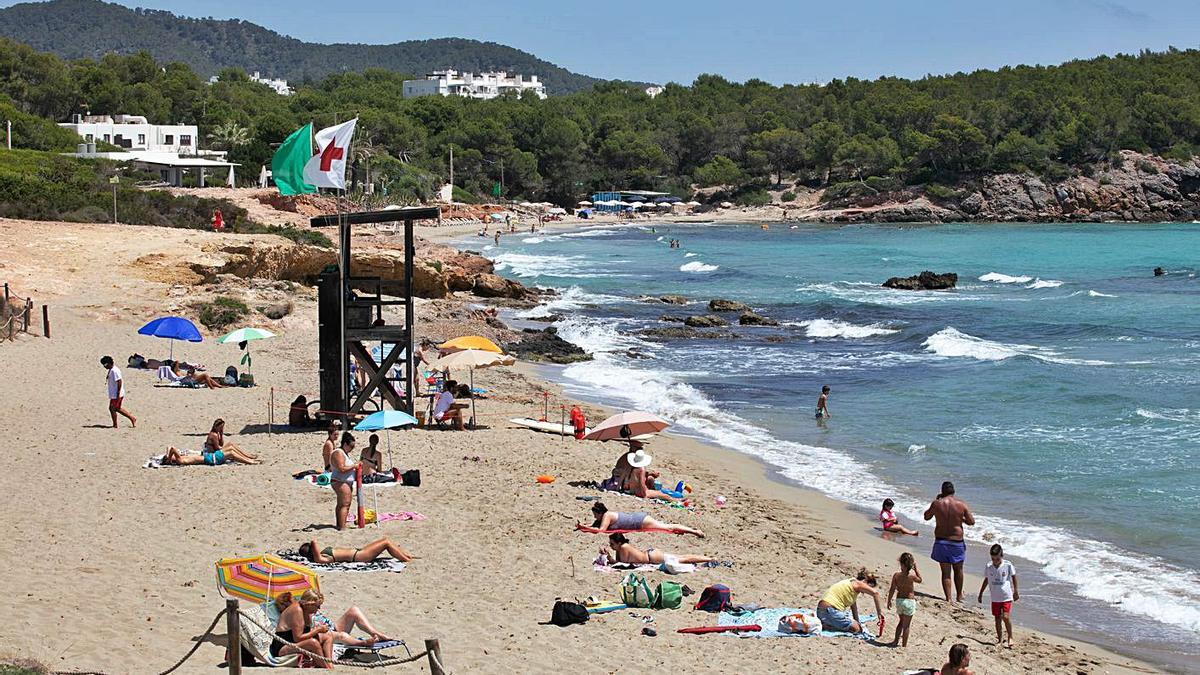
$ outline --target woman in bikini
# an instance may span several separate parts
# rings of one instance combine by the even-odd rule
[[[373,562],[386,553],[394,559],[407,563],[416,558],[385,537],[376,540],[360,548],[337,548],[329,546],[320,548],[315,540],[302,544],[298,550],[299,554],[316,563],[351,562]]]
[[[592,513],[595,518],[592,526],[602,531],[613,530],[674,530],[704,538],[704,533],[700,530],[679,524],[663,523],[653,518],[644,512],[610,512],[602,502],[596,502],[592,507]]]
[[[271,656],[276,657],[300,653],[300,649],[325,657],[328,660],[317,660],[314,667],[333,669],[332,655],[333,636],[327,624],[313,622],[313,617],[319,609],[324,597],[318,592],[310,589],[303,594],[299,601],[295,601],[289,592],[276,598],[275,605],[281,611],[276,627],[275,635],[288,643],[273,639],[269,649]]]
[[[227,455],[234,453],[252,460],[258,460],[257,456],[249,453],[233,443],[225,440],[224,432],[225,428],[225,421],[219,418],[214,421],[205,441],[203,452],[208,453],[223,452]]]
[[[341,429],[341,422],[338,420],[332,420],[327,431],[327,437],[324,442],[322,448],[322,456],[323,460],[322,467],[323,472],[330,472],[331,455],[337,446],[338,435]]]
[[[666,556],[673,556],[677,562],[684,564],[697,564],[715,562],[715,558],[697,555],[676,555],[654,548],[649,548],[644,551],[631,544],[624,534],[612,534],[609,538],[610,547],[602,547],[599,552],[606,557],[610,564],[620,563],[635,564],[661,564]]]
[[[338,530],[344,530],[352,501],[356,470],[360,464],[350,461],[350,453],[355,445],[355,438],[348,432],[342,432],[340,447],[331,453],[329,466],[331,485],[336,495],[335,516],[335,523]]]
[[[225,423],[223,419],[218,418],[214,422],[206,438],[200,455],[184,454],[175,447],[170,447],[161,462],[165,465],[197,465],[202,464],[214,466],[230,461],[238,463],[252,465],[261,463],[257,456],[249,454],[233,443],[225,441],[224,434]]]

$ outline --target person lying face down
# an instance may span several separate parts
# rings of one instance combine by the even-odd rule
[[[619,512],[609,511],[602,502],[596,502],[591,509],[594,518],[593,527],[602,531],[613,530],[674,530],[704,538],[704,533],[700,530],[679,524],[664,523],[653,518],[644,512]]]
[[[611,534],[609,538],[609,545],[600,549],[599,553],[606,558],[609,564],[621,563],[634,564],[661,564],[667,556],[672,557],[676,562],[684,564],[698,564],[717,561],[709,556],[686,554],[674,554],[654,548],[649,548],[644,551],[634,546],[624,534]]]

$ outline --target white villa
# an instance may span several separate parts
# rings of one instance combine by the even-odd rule
[[[289,96],[294,93],[287,80],[262,77],[259,71],[255,71],[248,79],[253,82],[266,85],[282,96]],[[219,82],[219,76],[214,75],[207,80],[210,85]]]
[[[520,94],[526,91],[533,91],[541,99],[547,98],[544,84],[538,80],[537,76],[530,76],[528,81],[518,74],[512,75],[502,71],[475,73],[466,72],[462,73],[450,69],[431,72],[423,80],[404,80],[402,94],[406,98],[434,95],[449,96],[457,96],[480,99],[492,99],[509,92]]]
[[[157,172],[163,182],[177,186],[182,185],[184,173],[193,171],[199,186],[204,186],[209,171],[223,182],[233,184],[233,169],[237,164],[226,161],[224,151],[198,150],[199,131],[196,125],[152,125],[144,116],[128,115],[76,115],[72,122],[58,124],[79,134],[81,141],[75,153],[67,153],[77,157],[101,158],[132,163],[142,169]],[[120,152],[97,151],[96,144],[100,142],[106,142],[124,149]]]

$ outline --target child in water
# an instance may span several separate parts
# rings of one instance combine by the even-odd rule
[[[898,520],[892,511],[894,507],[894,501],[889,498],[884,500],[879,517],[882,524],[882,529],[886,532],[891,532],[914,536],[919,536],[919,532],[904,527],[899,524]]]
[[[891,610],[893,596],[895,596],[898,621],[894,638],[890,645],[895,647],[898,643],[907,648],[910,625],[917,608],[915,596],[914,583],[922,583],[923,579],[916,567],[914,555],[906,551],[899,556],[900,571],[893,574],[888,595],[887,606]]]
[[[827,405],[829,396],[831,389],[829,385],[823,385],[817,404],[815,415],[816,419],[820,420],[829,418],[830,414]]]

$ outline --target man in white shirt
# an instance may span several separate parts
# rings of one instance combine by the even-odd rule
[[[1003,550],[1000,544],[993,544],[990,550],[991,562],[985,567],[984,578],[976,601],[982,603],[983,591],[990,586],[991,606],[994,618],[998,644],[1004,643],[1007,648],[1013,647],[1011,616],[1011,607],[1013,602],[1019,600],[1019,593],[1015,569],[1012,563],[1003,558]],[[1003,639],[1002,626],[1007,631],[1007,642]]]
[[[434,405],[433,418],[439,422],[449,420],[455,430],[463,430],[462,412],[460,407],[455,406],[455,399],[452,393],[458,384],[453,380],[446,380],[443,385],[443,391],[438,394]]]
[[[118,428],[118,414],[127,418],[131,423],[131,427],[136,427],[136,418],[122,407],[125,391],[124,384],[121,372],[115,365],[112,357],[107,355],[101,358],[100,363],[107,369],[107,390],[109,401],[109,410],[112,422],[112,428]]]

